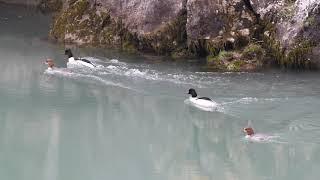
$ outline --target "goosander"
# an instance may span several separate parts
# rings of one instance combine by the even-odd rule
[[[49,65],[48,66],[48,70],[52,70],[56,67],[54,67],[54,63],[52,59],[47,59],[45,62],[45,64]]]
[[[245,139],[246,139],[253,142],[264,142],[269,141],[277,137],[278,136],[272,136],[264,134],[255,134],[254,130],[252,129],[254,128],[248,127],[246,128],[243,129],[243,130],[246,134]]]
[[[68,61],[67,66],[68,68],[73,67],[82,67],[95,68],[96,66],[90,61],[86,59],[80,58],[74,58],[74,57],[71,50],[70,49],[66,49],[65,51],[65,55],[69,56],[68,57]]]
[[[196,91],[193,89],[189,89],[189,90],[188,94],[192,95],[189,97],[189,101],[195,106],[203,110],[209,111],[216,110],[218,106],[218,103],[214,102],[214,101],[207,97],[202,97],[198,98],[197,95]]]

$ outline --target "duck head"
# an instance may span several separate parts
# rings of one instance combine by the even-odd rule
[[[254,131],[253,128],[249,127],[246,128],[245,127],[243,131],[247,134],[246,135],[250,136],[254,135]]]
[[[54,63],[52,59],[47,59],[45,62],[45,64],[47,64],[49,68],[53,68],[54,67]]]
[[[73,55],[71,49],[66,49],[65,51],[65,55],[69,56],[67,57],[69,58],[73,57]]]
[[[193,98],[197,97],[197,93],[196,93],[195,89],[189,89],[188,95],[189,93]]]

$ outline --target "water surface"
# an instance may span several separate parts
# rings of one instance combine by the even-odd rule
[[[96,63],[104,66],[95,71],[65,69],[64,47],[45,41],[50,17],[40,16],[32,8],[14,7],[0,4],[0,179],[13,180],[97,180],[105,179],[116,180],[213,180],[217,179],[248,180],[286,180],[317,179],[320,175],[320,111],[320,81],[318,73],[284,73],[280,72],[246,73],[220,73],[202,72],[200,67],[192,63],[184,64],[177,62],[162,62],[158,60],[94,49],[75,49],[76,54],[88,57]],[[211,97],[224,107],[218,112],[205,112],[184,104],[189,88],[195,88],[199,94]],[[248,143],[243,138],[242,129],[248,125],[253,126],[256,131],[281,136],[277,142],[263,143]],[[49,57],[54,58],[59,69],[47,73],[43,60]],[[30,22],[35,26],[27,26]]]

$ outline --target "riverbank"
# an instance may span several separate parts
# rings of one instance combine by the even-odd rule
[[[49,35],[50,39],[62,43],[72,43],[82,46],[90,46],[117,49],[132,53],[149,53],[164,56],[169,56],[175,59],[184,59],[202,57],[207,59],[207,69],[214,71],[256,71],[271,67],[277,67],[289,69],[319,69],[320,37],[317,32],[320,28],[319,2],[312,0],[306,2],[299,0],[295,1],[281,0],[272,1],[248,0],[216,1],[201,0],[155,1],[142,2],[134,0],[124,2],[120,1],[104,0],[40,0],[37,6],[44,12],[56,12]]]

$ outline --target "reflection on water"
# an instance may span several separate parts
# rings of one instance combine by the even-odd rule
[[[285,180],[316,179],[320,174],[317,170],[320,168],[320,131],[319,94],[320,90],[318,74],[310,73],[299,74],[265,73],[208,73],[198,72],[197,68],[177,67],[171,64],[153,64],[146,62],[132,63],[131,57],[123,56],[117,60],[107,57],[95,61],[105,66],[97,71],[71,70],[65,69],[65,58],[62,53],[64,48],[43,41],[32,35],[22,36],[20,32],[7,32],[0,35],[0,179],[15,180],[88,180],[111,179],[124,180],[128,179],[141,180],[174,180],[255,179]],[[211,97],[223,106],[223,112],[205,112],[184,104],[187,90],[192,87],[197,89],[199,94]],[[279,135],[284,143],[250,143],[243,140],[242,128],[250,124],[259,132]],[[60,73],[46,74],[42,60],[47,57],[55,58]]]

